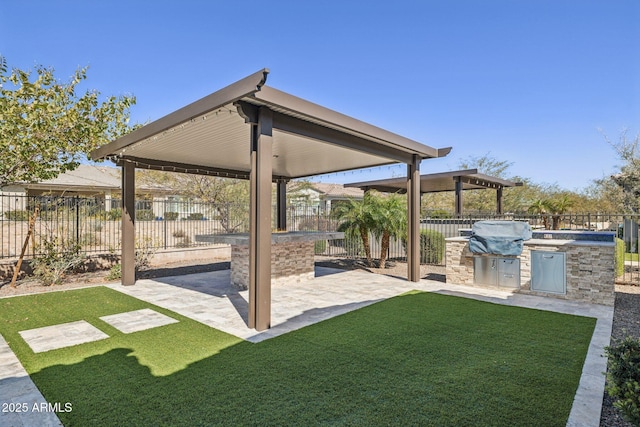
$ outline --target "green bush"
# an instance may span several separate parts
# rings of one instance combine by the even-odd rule
[[[186,236],[186,233],[181,229],[177,229],[179,230],[175,230],[172,234],[173,237],[178,238],[182,238]]]
[[[432,264],[439,265],[443,262],[445,250],[445,239],[442,233],[435,230],[428,230],[422,229],[420,235],[420,264]],[[407,250],[407,240],[403,236],[402,243],[405,253]]]
[[[136,220],[143,221],[147,221],[154,220],[155,216],[152,210],[145,209],[141,209],[136,211]]]
[[[204,218],[204,214],[200,213],[192,213],[188,215],[186,219],[189,220],[203,220]]]
[[[107,279],[111,281],[112,280],[116,280],[121,278],[122,276],[122,267],[120,263],[116,264],[114,264],[109,271],[109,274],[107,275]]]
[[[80,253],[81,247],[78,243],[56,236],[54,237],[44,237],[36,249],[40,254],[30,261],[33,268],[34,276],[46,286],[60,284],[67,273],[76,270],[82,263],[85,257]]]
[[[438,219],[445,219],[452,218],[452,214],[448,211],[443,209],[437,209],[427,212],[427,216],[431,218]]]
[[[179,248],[187,248],[192,246],[193,244],[189,236],[184,236],[182,240],[182,241],[176,243],[175,246]]]
[[[101,244],[101,240],[100,235],[99,235],[95,233],[83,233],[80,239],[80,244],[83,246],[97,246]]]
[[[13,211],[8,211],[4,213],[6,220],[21,221],[28,221],[30,217],[30,212],[29,212],[25,210],[11,210]]]
[[[164,212],[164,220],[169,221],[174,221],[178,219],[179,213],[177,212]]]
[[[150,237],[145,237],[141,239],[136,238],[135,243],[135,266],[136,270],[143,270],[149,267],[151,263],[151,260],[155,254],[157,250],[157,243]]]
[[[315,254],[319,255],[324,253],[326,251],[327,245],[327,241],[325,240],[319,240],[314,242],[314,250]]]
[[[615,399],[614,406],[622,411],[625,417],[636,426],[640,426],[640,339],[627,336],[623,340],[616,343],[615,345],[606,347],[605,350],[608,357],[607,384],[606,389],[608,394]]]
[[[624,240],[617,238],[615,240],[616,244],[615,265],[616,277],[623,276],[625,268],[624,264],[625,258],[625,254],[626,250]]]
[[[108,211],[106,211],[106,218],[109,220],[114,221],[121,220],[122,216],[122,209],[120,208],[116,208]]]

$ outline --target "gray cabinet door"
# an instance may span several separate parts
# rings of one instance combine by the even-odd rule
[[[492,286],[497,286],[497,257],[474,257],[474,283]]]
[[[520,284],[520,260],[515,258],[502,258],[498,260],[498,285],[511,288],[519,288]]]
[[[562,294],[566,294],[566,254],[562,252],[532,251],[531,256],[531,290],[536,291]]]

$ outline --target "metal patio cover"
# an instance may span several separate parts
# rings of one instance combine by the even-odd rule
[[[467,169],[463,170],[453,171],[420,175],[420,193],[426,193],[452,191],[456,190],[456,182],[461,182],[462,186],[462,190],[483,189],[494,189],[518,186],[523,184],[479,173],[477,169]],[[373,189],[383,192],[398,192],[402,193],[406,192],[406,179],[400,178],[392,178],[379,180],[349,183],[344,185],[346,187],[356,187],[364,190]]]
[[[477,169],[460,170],[429,174],[420,175],[420,193],[429,193],[449,191],[455,191],[455,210],[456,215],[462,215],[462,190],[488,189],[495,189],[497,192],[497,213],[502,214],[502,189],[508,187],[522,186],[522,182],[515,182],[479,173]],[[407,181],[403,178],[386,179],[362,182],[358,182],[345,184],[345,187],[354,187],[359,188],[365,191],[373,189],[383,192],[394,193],[396,192],[403,193],[407,192]]]
[[[109,158],[117,162],[128,159],[137,163],[135,167],[234,177],[248,179],[251,168],[249,150],[251,123],[256,121],[257,109],[265,106],[273,112],[272,174],[274,181],[291,179],[400,162],[409,163],[414,154],[423,159],[445,156],[451,149],[436,149],[296,97],[265,85],[269,70],[264,69],[170,114],[96,150],[91,155],[93,159]]]
[[[277,183],[277,228],[286,228],[285,201],[286,182],[290,179],[400,162],[407,164],[408,212],[408,278],[412,281],[419,281],[419,173],[421,160],[445,156],[452,148],[436,149],[269,87],[265,86],[269,70],[263,69],[137,130],[93,151],[90,156],[95,160],[109,158],[122,167],[123,217],[122,234],[122,285],[135,284],[135,168],[142,168],[250,179],[249,236],[249,327],[263,330],[270,327],[271,273],[272,181]]]

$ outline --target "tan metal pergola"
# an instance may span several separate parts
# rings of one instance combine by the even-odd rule
[[[286,229],[286,183],[290,179],[401,162],[407,164],[405,187],[408,191],[408,280],[419,281],[419,234],[420,162],[424,159],[446,156],[452,148],[436,149],[283,92],[265,85],[269,70],[263,69],[93,151],[90,156],[95,160],[110,159],[123,168],[122,265],[122,285],[135,284],[135,182],[134,178],[135,168],[141,168],[246,179],[250,180],[249,282],[249,327],[261,330],[270,328],[271,282],[271,184],[277,183],[277,229]]]
[[[502,202],[503,194],[503,188],[508,187],[522,186],[522,182],[515,182],[479,173],[477,169],[467,169],[463,170],[453,171],[420,175],[420,193],[428,193],[448,191],[455,191],[455,215],[462,215],[463,209],[463,190],[489,189],[496,189],[496,211],[499,215],[503,213],[503,206]],[[349,183],[344,187],[354,187],[359,188],[365,191],[373,189],[383,192],[394,193],[396,192],[403,193],[407,191],[407,180],[400,178],[392,178],[372,181]]]

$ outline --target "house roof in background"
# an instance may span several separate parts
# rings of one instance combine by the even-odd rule
[[[84,189],[107,190],[119,190],[121,184],[119,169],[112,167],[89,165],[80,165],[77,169],[63,173],[52,179],[36,183],[26,183],[22,185],[26,188],[33,189],[49,189],[53,190],[74,189],[82,188]]]
[[[79,165],[76,169],[63,173],[52,179],[36,183],[24,183],[20,185],[27,189],[45,191],[94,191],[98,192],[107,191],[112,191],[119,192],[121,187],[121,172],[120,168],[106,166],[88,165]],[[146,183],[137,184],[137,190],[146,193],[152,192],[165,193],[176,193],[173,189],[158,184]]]
[[[311,186],[323,195],[329,197],[356,198],[362,198],[364,194],[364,191],[358,188],[348,188],[341,184],[321,183],[311,183]]]

